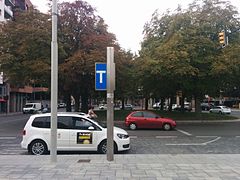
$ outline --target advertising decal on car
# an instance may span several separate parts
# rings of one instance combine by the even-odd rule
[[[92,144],[92,133],[90,132],[78,132],[77,135],[77,144]]]

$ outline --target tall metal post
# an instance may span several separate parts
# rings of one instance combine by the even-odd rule
[[[57,163],[57,108],[58,88],[58,53],[57,34],[57,18],[58,14],[57,9],[57,0],[53,0],[52,3],[52,34],[51,53],[51,145],[50,150],[51,162],[55,163],[56,161]]]
[[[114,150],[113,131],[113,123],[114,115],[113,111],[114,103],[114,98],[115,80],[115,73],[114,54],[114,48],[112,47],[107,47],[107,160],[109,161],[113,161],[114,157],[113,158]]]

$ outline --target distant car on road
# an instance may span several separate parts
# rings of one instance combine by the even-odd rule
[[[153,104],[152,108],[153,106],[153,109],[159,109],[161,104],[161,103],[158,102],[158,103]]]
[[[225,106],[216,106],[212,108],[208,111],[211,113],[228,114],[232,113],[231,112],[231,109]]]
[[[124,107],[125,110],[133,110],[133,105],[131,104],[125,104]]]
[[[65,108],[66,107],[66,103],[59,103],[58,106],[58,108]]]
[[[162,128],[167,131],[172,129],[176,127],[176,123],[173,119],[160,117],[160,116],[150,111],[136,111],[132,112],[127,116],[125,120],[125,125],[130,128],[128,129],[135,130],[139,128]]]
[[[99,109],[102,110],[106,110],[107,109],[107,105],[105,104],[99,104]]]
[[[184,102],[184,111],[189,111],[190,112],[192,110],[191,105],[189,102]],[[181,110],[181,105],[174,104],[173,103],[174,107],[172,105],[172,110],[177,111],[181,111],[182,109]]]
[[[209,111],[210,109],[214,107],[214,105],[210,103],[201,103],[201,109],[204,111]]]

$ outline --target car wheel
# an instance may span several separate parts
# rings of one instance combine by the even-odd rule
[[[101,142],[98,147],[98,152],[102,154],[106,154],[107,152],[107,140],[105,140]],[[114,141],[114,153],[117,153],[118,151],[118,149],[116,144]]]
[[[42,155],[47,153],[47,146],[45,142],[41,140],[36,140],[32,142],[31,143],[29,146],[29,152],[34,155]]]
[[[134,130],[138,129],[137,128],[136,124],[134,123],[132,123],[129,125],[129,129]]]
[[[209,111],[209,113],[212,113],[212,111]]]
[[[223,112],[221,111],[219,111],[219,114],[223,114]]]
[[[169,123],[165,123],[163,126],[163,129],[166,131],[168,131],[172,128],[170,124]]]

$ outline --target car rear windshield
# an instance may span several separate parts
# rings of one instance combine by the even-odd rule
[[[27,104],[23,107],[28,108],[29,108],[33,107],[33,104]]]

